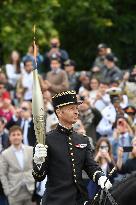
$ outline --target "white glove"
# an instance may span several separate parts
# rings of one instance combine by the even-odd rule
[[[45,158],[47,157],[47,150],[48,146],[46,145],[41,144],[37,144],[35,148],[35,151],[34,158],[33,158],[35,163],[38,164],[43,164],[41,163],[45,162]]]
[[[102,189],[106,188],[107,190],[111,188],[112,186],[112,185],[109,180],[108,181],[106,176],[101,176],[98,181],[98,186],[99,184]],[[107,183],[106,181],[107,179]],[[106,183],[105,184],[105,182],[106,182]]]

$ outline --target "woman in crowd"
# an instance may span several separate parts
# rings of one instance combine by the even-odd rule
[[[17,81],[20,77],[22,72],[23,72],[23,67],[24,67],[20,60],[20,56],[18,52],[16,51],[12,51],[10,58],[10,62],[5,66],[6,72],[8,79],[9,83],[14,87],[16,86]]]
[[[112,148],[108,139],[106,138],[108,137],[101,137],[97,142],[96,146],[95,157],[95,161],[97,161],[105,175],[109,177],[110,180],[113,184],[115,175],[114,173],[112,176],[109,176],[110,171],[112,170],[115,165],[115,164],[112,153]],[[95,195],[99,188],[94,182],[90,181],[88,185],[88,189],[89,197],[91,198]]]
[[[127,150],[123,149],[123,147],[119,147],[118,149],[118,153],[117,166],[119,173],[124,174],[133,173],[131,172],[136,171],[136,137],[134,137],[132,141],[132,147],[128,147]],[[131,153],[130,156],[129,160],[128,158],[127,160],[124,164],[123,161],[123,153],[126,152],[126,151],[130,153]]]
[[[99,164],[101,167],[101,168],[106,175],[108,176],[108,175],[112,169],[115,165],[115,164],[112,153],[112,148],[110,143],[108,139],[106,138],[108,137],[101,137],[98,141],[96,145],[96,150],[95,159]],[[113,180],[112,177],[111,180]]]
[[[97,94],[98,92],[99,84],[99,80],[96,78],[92,78],[90,81],[90,86],[91,90],[89,92],[89,100],[91,105],[93,105],[96,99]]]

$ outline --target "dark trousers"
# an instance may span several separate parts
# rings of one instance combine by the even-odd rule
[[[4,195],[0,195],[0,205],[8,205],[8,201],[6,197]]]

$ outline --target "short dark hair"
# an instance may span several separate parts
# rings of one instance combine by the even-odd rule
[[[61,59],[60,58],[56,56],[57,57],[51,57],[50,60],[50,64],[51,62],[52,61],[58,61],[56,62],[61,63]]]
[[[21,127],[17,125],[13,125],[9,130],[9,137],[11,134],[12,133],[16,131],[20,131],[22,135],[23,133],[23,131]]]
[[[103,48],[105,48],[106,50],[107,46],[105,43],[100,43],[97,47],[98,51],[99,50]]]
[[[33,64],[33,59],[30,57],[28,57],[24,62],[24,67],[28,62],[32,62]]]

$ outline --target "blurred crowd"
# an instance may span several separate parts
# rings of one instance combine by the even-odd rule
[[[45,107],[47,112],[46,127],[46,132],[48,132],[56,127],[58,120],[53,109],[51,97],[55,94],[68,89],[76,90],[78,99],[84,102],[79,107],[79,119],[77,123],[73,125],[74,130],[89,137],[95,159],[100,165],[107,177],[114,166],[118,171],[110,177],[112,183],[116,183],[116,181],[121,180],[122,176],[126,174],[131,173],[136,170],[136,109],[135,105],[136,101],[136,64],[127,70],[118,67],[119,61],[113,50],[103,43],[99,44],[96,48],[96,57],[93,62],[90,62],[90,70],[83,69],[79,71],[75,61],[71,59],[67,51],[61,48],[60,42],[58,38],[52,38],[50,42],[50,50],[42,55],[37,45],[37,67],[39,71],[39,79],[44,99]],[[29,157],[25,157],[25,149],[32,147],[36,144],[36,139],[32,117],[32,100],[33,68],[34,58],[33,45],[29,45],[27,53],[21,57],[18,51],[13,51],[9,56],[9,60],[0,70],[0,161],[1,165],[0,172],[0,205],[8,205],[7,198],[9,201],[9,205],[16,204],[12,202],[14,197],[18,198],[21,194],[21,189],[24,195],[17,200],[24,200],[24,196],[30,196],[27,198],[32,198],[32,204],[38,205],[45,189],[46,179],[40,183],[34,182],[31,177],[28,177],[32,170],[32,160],[33,153],[31,148],[28,153]],[[98,188],[96,184],[89,180],[87,176],[83,172],[83,176],[90,198],[94,196]],[[17,205],[28,205],[28,200],[24,203],[17,203]],[[26,189],[31,184],[32,190]],[[28,162],[30,166],[24,167]],[[18,160],[18,166],[15,165]],[[15,180],[17,176],[19,180]],[[40,71],[41,66],[43,71]],[[16,146],[18,144],[21,146]]]

